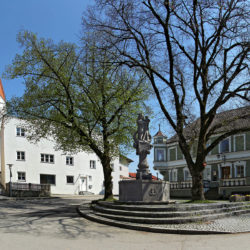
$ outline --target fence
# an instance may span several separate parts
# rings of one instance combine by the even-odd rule
[[[6,188],[7,186],[7,193],[13,196],[18,196],[16,197],[25,196],[50,196],[50,184],[42,184],[24,183],[13,182],[11,183],[7,183]]]

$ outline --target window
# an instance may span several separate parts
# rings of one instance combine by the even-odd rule
[[[89,181],[92,181],[92,176],[89,176]]]
[[[203,180],[206,180],[211,181],[211,166],[207,166],[209,165],[205,166],[205,169],[203,171]]]
[[[168,151],[168,156],[170,161],[175,161],[177,158],[177,151],[176,147],[171,147],[173,148],[169,148]]]
[[[122,166],[119,167],[120,171],[122,171]]]
[[[163,143],[163,139],[164,138],[160,137],[155,139],[155,143],[162,144]]]
[[[114,164],[110,164],[110,166],[113,173],[114,170]]]
[[[171,169],[173,170],[169,170],[169,181],[172,182],[177,182],[177,169]]]
[[[24,161],[25,159],[25,152],[21,151],[17,151],[17,160]]]
[[[156,149],[156,161],[164,161],[165,160],[164,153],[165,150],[163,149],[158,149],[160,148]]]
[[[46,154],[41,154],[41,162],[46,163],[54,163],[54,155]]]
[[[236,177],[239,178],[243,178],[245,176],[244,171],[244,166],[243,165],[239,165],[237,166],[236,167]]]
[[[66,156],[66,165],[74,165],[74,158],[69,156]]]
[[[67,185],[68,184],[74,184],[74,176],[66,176]]]
[[[244,151],[246,149],[245,146],[246,145],[245,140],[245,135],[241,134],[243,135],[235,135],[234,138],[234,151]]]
[[[56,177],[55,175],[41,174],[40,175],[40,184],[50,184],[55,185],[56,183]]]
[[[16,136],[25,137],[25,129],[18,127],[16,129]]]
[[[96,169],[96,161],[92,160],[90,160],[90,168],[92,169]]]
[[[192,180],[192,177],[188,168],[184,168],[183,171],[184,177],[184,181],[188,181]]]
[[[18,176],[18,181],[22,181],[25,182],[26,180],[26,173],[24,172],[17,172]]]
[[[224,140],[220,142],[220,153],[223,153],[230,152],[230,145],[229,138],[228,138],[224,139]]]

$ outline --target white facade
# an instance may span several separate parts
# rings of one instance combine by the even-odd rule
[[[25,136],[25,132],[22,128],[22,122],[16,118],[11,118],[5,123],[4,132],[4,145],[5,179],[6,183],[8,183],[10,179],[10,172],[7,164],[13,164],[12,169],[12,182],[22,182],[39,184],[42,183],[51,183],[51,194],[77,194],[87,191],[96,194],[100,194],[104,193],[104,188],[103,183],[104,179],[102,166],[100,161],[96,154],[92,153],[81,152],[73,155],[65,155],[63,152],[54,150],[55,143],[51,140],[42,140],[36,144],[29,142]],[[117,159],[113,160],[113,194],[118,194],[119,190],[118,183],[122,176],[129,176],[129,172],[128,167],[129,161]]]

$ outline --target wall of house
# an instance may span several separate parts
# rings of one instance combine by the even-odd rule
[[[88,191],[96,194],[100,194],[104,192],[103,179],[103,171],[101,163],[98,157],[93,153],[81,152],[73,155],[65,154],[61,151],[55,151],[55,144],[53,140],[43,139],[36,144],[30,142],[24,137],[20,136],[16,136],[16,127],[22,127],[22,122],[16,118],[12,118],[5,124],[5,153],[6,175],[6,184],[10,179],[10,173],[7,164],[13,164],[12,169],[12,182],[18,182],[18,172],[25,172],[26,176],[25,182],[30,183],[40,183],[40,174],[55,175],[55,185],[51,185],[51,194],[79,194],[80,191]],[[120,174],[128,177],[128,166],[122,165],[122,172],[120,169],[119,159],[115,159],[113,163],[114,165],[113,179],[114,187],[113,192],[118,195],[118,182],[120,179]],[[41,153],[46,154],[50,154],[54,155],[54,163],[45,163],[41,162]],[[17,151],[25,152],[25,160],[17,160]],[[73,165],[66,165],[66,156],[70,156],[73,157]],[[74,182],[67,185],[66,176],[73,176]],[[96,168],[90,168],[90,161],[95,161],[96,165]]]

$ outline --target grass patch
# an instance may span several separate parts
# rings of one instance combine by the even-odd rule
[[[103,199],[105,201],[112,202],[117,201],[117,199],[113,197],[110,197],[105,200]]]
[[[217,203],[215,201],[207,200],[190,200],[183,203],[196,204],[204,204],[213,203]]]
[[[98,203],[100,201],[114,202],[118,200],[117,199],[113,197],[110,197],[106,199],[102,199],[94,200],[90,203],[94,204]]]

